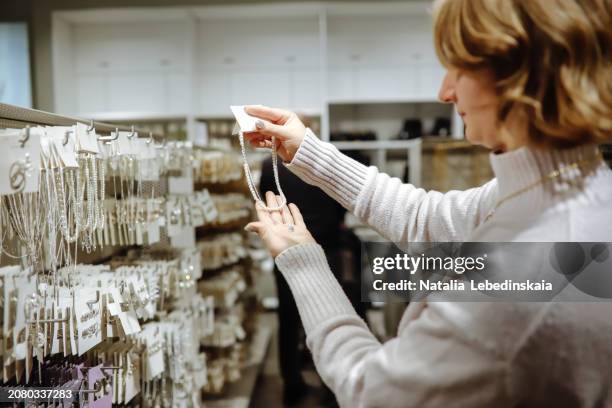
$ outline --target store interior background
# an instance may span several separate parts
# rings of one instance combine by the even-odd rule
[[[470,145],[464,140],[462,122],[451,106],[438,103],[436,94],[445,71],[436,60],[431,30],[430,1],[369,1],[333,2],[152,0],[28,0],[2,2],[0,9],[0,102],[23,104],[27,107],[100,121],[145,127],[178,140],[189,140],[212,149],[239,152],[229,105],[258,104],[287,108],[298,112],[320,137],[398,177],[423,188],[443,191],[475,187],[491,178],[487,151]],[[281,382],[278,372],[276,343],[275,286],[270,273],[261,275],[256,283],[262,311],[258,324],[269,327],[271,335],[260,363],[243,372],[242,381],[227,384],[218,396],[218,407],[229,401],[244,406],[280,406]],[[393,334],[392,328],[402,310],[383,302],[373,302],[368,317],[374,331],[383,339]],[[375,238],[377,234],[348,215],[344,223],[362,240]],[[316,377],[312,371],[306,377],[315,385]],[[264,158],[268,154],[260,150],[253,157]],[[9,37],[19,35],[21,29],[27,40]],[[26,88],[12,89],[20,80]],[[15,70],[16,59],[26,64]]]

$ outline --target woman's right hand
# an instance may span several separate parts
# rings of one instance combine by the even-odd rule
[[[253,132],[244,133],[245,139],[249,141],[252,147],[263,147],[272,148],[272,136],[276,136],[276,150],[284,162],[291,162],[305,135],[306,127],[294,112],[258,105],[245,106],[246,113],[252,116],[261,119],[256,122],[257,131]]]

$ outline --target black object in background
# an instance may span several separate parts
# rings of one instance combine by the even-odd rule
[[[612,169],[612,144],[604,144],[600,146],[604,159]]]
[[[280,183],[288,203],[293,203],[297,205],[312,236],[324,249],[332,272],[339,270],[337,263],[340,259],[337,255],[340,242],[340,233],[345,211],[343,207],[317,187],[307,184],[292,173],[283,165],[279,165],[278,170]],[[308,388],[302,376],[303,361],[301,351],[302,326],[295,301],[287,283],[275,265],[274,272],[277,287],[278,305],[278,320],[279,358],[280,370],[283,381],[283,401],[285,405],[293,406],[308,392]],[[268,190],[276,193],[271,157],[262,163],[262,172],[259,189],[263,198]]]
[[[407,140],[422,137],[423,133],[423,125],[420,119],[406,119],[404,122],[403,127],[399,134],[398,139],[403,140]]]
[[[296,204],[303,216],[306,225],[316,241],[324,247],[337,247],[339,243],[339,231],[344,219],[344,208],[320,189],[304,182],[290,171],[283,165],[279,165],[278,168],[280,184],[287,199],[287,202]],[[276,193],[274,178],[271,158],[267,158],[262,165],[262,173],[260,183],[260,191],[263,198],[268,190]]]
[[[330,141],[373,141],[377,139],[377,133],[371,130],[366,131],[349,131],[351,132],[343,131],[334,131],[330,133]]]
[[[451,135],[451,123],[450,119],[446,118],[437,118],[435,121],[434,126],[432,130],[431,135],[436,136],[447,137]]]

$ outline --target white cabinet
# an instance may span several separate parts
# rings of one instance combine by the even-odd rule
[[[53,17],[53,53],[55,109],[61,113],[99,117],[127,117],[126,112],[148,117],[182,116],[193,122],[197,118],[230,116],[229,105],[258,103],[282,107],[321,117],[322,137],[326,139],[330,126],[329,105],[359,103],[415,103],[435,101],[444,72],[434,53],[428,2],[381,2],[372,3],[278,3],[247,5],[150,8],[102,9],[54,12]]]
[[[441,70],[433,52],[433,42],[430,18],[425,15],[417,16],[402,8],[376,10],[367,5],[360,7],[370,11],[355,14],[355,8],[337,8],[327,21],[327,50],[329,70],[329,91],[328,96],[331,101],[347,102],[351,101],[416,100],[434,97],[437,90],[436,78],[429,78],[429,71],[437,72]]]
[[[263,69],[244,70],[239,70],[232,73],[232,90],[231,97],[234,104],[250,104],[259,103],[271,106],[291,106],[290,99],[290,88],[289,73],[287,69],[278,68],[274,69]]]
[[[216,68],[210,68],[197,71],[195,88],[197,89],[196,96],[198,112],[205,112],[206,116],[215,117],[223,117],[228,115],[227,111],[232,103],[231,91],[232,89],[232,80],[231,75],[227,69]]]
[[[60,48],[72,47],[69,52],[55,53],[54,69],[64,74],[56,73],[55,90],[56,103],[64,113],[86,116],[93,114],[113,114],[119,112],[134,112],[168,114],[178,114],[186,112],[189,107],[184,93],[188,87],[186,33],[183,25],[175,21],[154,22],[128,21],[109,23],[107,19],[92,21],[68,14],[68,18],[55,18],[53,24],[64,24],[71,35],[69,39],[70,44],[54,44]]]
[[[196,29],[194,59],[196,68],[198,103],[195,109],[198,115],[203,117],[228,116],[230,104],[253,104],[257,103],[300,110],[319,110],[322,103],[318,86],[321,69],[318,19],[315,14],[303,16],[295,15],[285,15],[281,17],[265,17],[243,18],[233,15],[220,16],[216,14],[210,15],[204,10],[199,16]]]

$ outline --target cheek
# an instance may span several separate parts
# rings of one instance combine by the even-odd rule
[[[456,92],[460,107],[465,111],[472,110],[485,110],[497,104],[498,97],[495,93],[493,82],[486,73],[471,73],[462,76],[457,82],[456,87]]]

